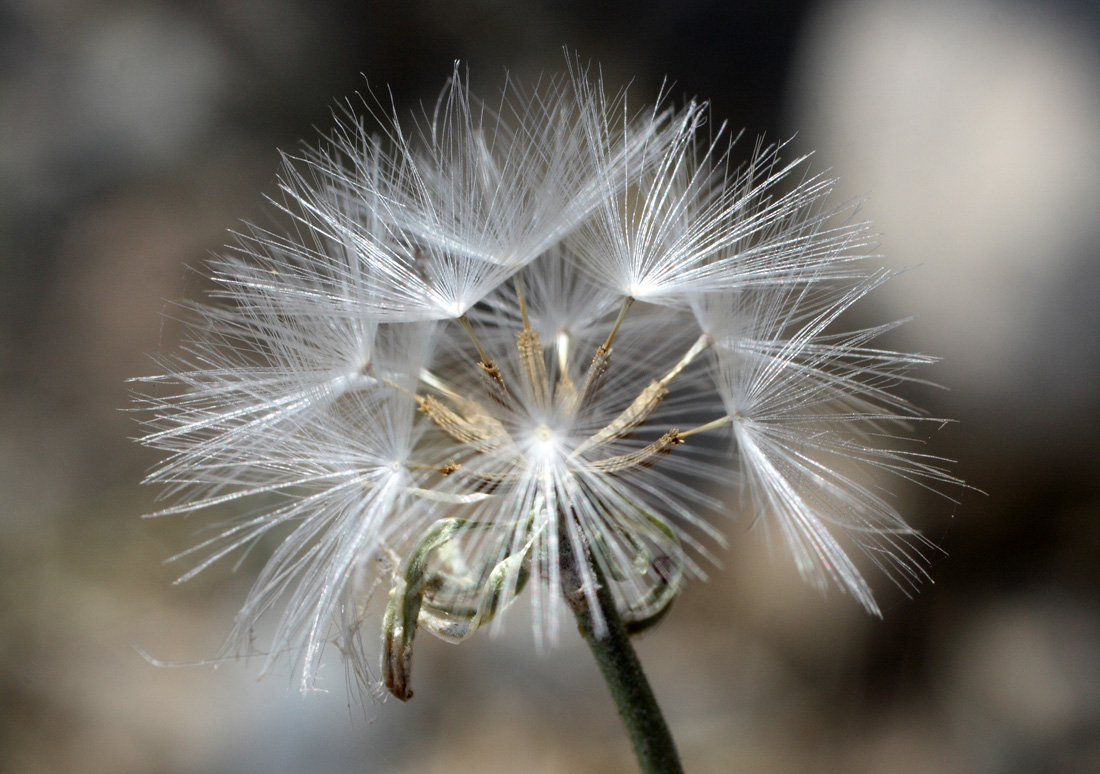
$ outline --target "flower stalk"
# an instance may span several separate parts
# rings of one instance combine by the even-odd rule
[[[675,774],[683,771],[673,737],[631,642],[627,627],[618,613],[607,579],[585,543],[583,556],[577,557],[571,543],[562,529],[561,572],[562,591],[567,605],[575,617],[579,632],[592,652],[626,728],[641,770],[645,774]],[[594,596],[602,623],[595,619],[578,561],[586,563],[595,582]]]

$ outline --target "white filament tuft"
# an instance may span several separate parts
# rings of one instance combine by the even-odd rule
[[[381,129],[372,136],[350,103],[321,147],[284,161],[275,207],[286,225],[270,230],[247,224],[211,270],[217,286],[210,303],[192,305],[192,335],[180,355],[163,361],[163,374],[140,380],[149,417],[143,442],[169,455],[149,476],[174,501],[158,514],[210,510],[224,520],[212,536],[181,556],[199,556],[186,578],[277,533],[279,541],[238,615],[233,642],[249,642],[258,619],[279,608],[267,662],[289,655],[304,690],[312,686],[325,644],[335,642],[361,678],[370,681],[361,632],[367,592],[380,583],[397,591],[416,545],[431,533],[421,622],[442,637],[461,638],[531,585],[537,638],[553,642],[561,612],[561,556],[593,556],[627,619],[657,618],[687,576],[700,577],[722,536],[713,523],[737,510],[739,487],[749,494],[763,524],[777,525],[802,574],[818,588],[833,582],[878,614],[869,584],[845,546],[855,547],[904,588],[923,579],[927,544],[903,519],[881,488],[882,472],[931,485],[955,483],[940,459],[891,448],[921,414],[890,391],[929,358],[877,348],[873,341],[892,326],[837,332],[838,318],[888,277],[866,265],[867,226],[851,219],[852,206],[828,204],[833,181],[805,172],[806,158],[781,161],[781,146],[757,146],[746,164],[735,167],[723,130],[701,140],[706,105],[628,111],[625,93],[611,97],[574,62],[567,77],[548,77],[529,90],[510,82],[495,100],[479,101],[457,67],[432,112],[407,124],[368,97],[362,105]]]

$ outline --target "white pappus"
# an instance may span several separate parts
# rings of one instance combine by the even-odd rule
[[[877,615],[871,590],[844,546],[857,548],[906,588],[923,578],[925,541],[904,522],[878,483],[882,471],[930,485],[954,481],[941,460],[893,448],[921,413],[888,391],[929,358],[876,348],[874,340],[891,326],[838,333],[837,318],[888,277],[867,264],[868,231],[849,205],[830,205],[831,179],[805,173],[805,157],[784,163],[780,147],[758,145],[745,165],[733,165],[725,127],[707,130],[704,104],[630,111],[624,93],[609,97],[600,80],[576,65],[527,89],[510,82],[492,103],[475,99],[457,67],[433,110],[406,122],[368,96],[359,108],[376,130],[349,103],[320,147],[283,160],[276,229],[246,225],[211,269],[216,288],[209,302],[189,305],[191,334],[180,355],[161,360],[162,375],[137,380],[148,429],[141,441],[168,454],[150,476],[174,501],[157,515],[213,510],[231,519],[185,555],[201,557],[184,579],[274,533],[282,536],[239,613],[232,641],[247,640],[259,617],[273,610],[276,622],[267,660],[290,657],[304,690],[313,686],[324,645],[335,642],[364,681],[375,681],[363,647],[365,587],[380,583],[390,594],[383,623],[383,678],[391,693],[408,699],[412,641],[418,628],[454,640],[466,638],[529,588],[538,641],[553,641],[562,609],[562,557],[574,557],[598,627],[594,588],[606,583],[627,626],[640,629],[659,620],[690,577],[702,578],[723,541],[719,518],[747,511],[780,531],[805,578],[819,587],[830,579]]]

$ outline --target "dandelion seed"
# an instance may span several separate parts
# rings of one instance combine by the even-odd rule
[[[926,543],[887,501],[876,476],[884,472],[932,485],[953,481],[940,460],[880,445],[922,415],[889,391],[929,359],[875,348],[873,340],[890,326],[836,334],[837,318],[887,278],[866,266],[867,226],[828,202],[832,181],[804,173],[805,158],[783,163],[779,146],[757,147],[747,165],[735,167],[722,131],[701,140],[706,106],[628,112],[624,95],[608,98],[600,82],[575,65],[567,78],[549,78],[527,91],[510,82],[496,101],[477,101],[457,68],[433,111],[407,125],[368,99],[363,107],[381,127],[375,136],[348,107],[328,141],[299,158],[285,157],[277,206],[287,224],[284,231],[244,225],[229,253],[211,266],[218,287],[210,304],[195,304],[193,334],[179,357],[163,362],[164,374],[141,380],[150,417],[144,442],[169,454],[148,477],[174,499],[160,514],[240,507],[232,522],[185,555],[201,557],[185,578],[279,530],[285,534],[238,614],[234,636],[245,640],[269,612],[277,617],[267,662],[291,658],[303,690],[312,687],[325,645],[335,643],[364,681],[376,680],[364,652],[363,588],[379,585],[390,590],[384,629],[383,678],[394,695],[409,698],[412,645],[418,629],[459,641],[491,622],[526,588],[530,590],[538,641],[554,642],[562,609],[581,610],[597,635],[610,631],[610,612],[635,631],[660,619],[689,579],[704,577],[724,539],[719,524],[749,494],[762,523],[777,526],[805,578],[821,588],[830,580],[875,614],[879,608],[845,540],[904,587],[922,580]]]

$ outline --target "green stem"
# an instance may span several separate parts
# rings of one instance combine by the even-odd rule
[[[593,653],[629,734],[642,772],[646,774],[675,774],[683,772],[674,741],[631,643],[625,626],[618,612],[605,576],[586,545],[580,560],[587,565],[596,584],[595,595],[597,605],[605,623],[604,632],[598,635],[579,563],[563,519],[560,523],[560,553],[563,595],[577,621],[579,631]]]

